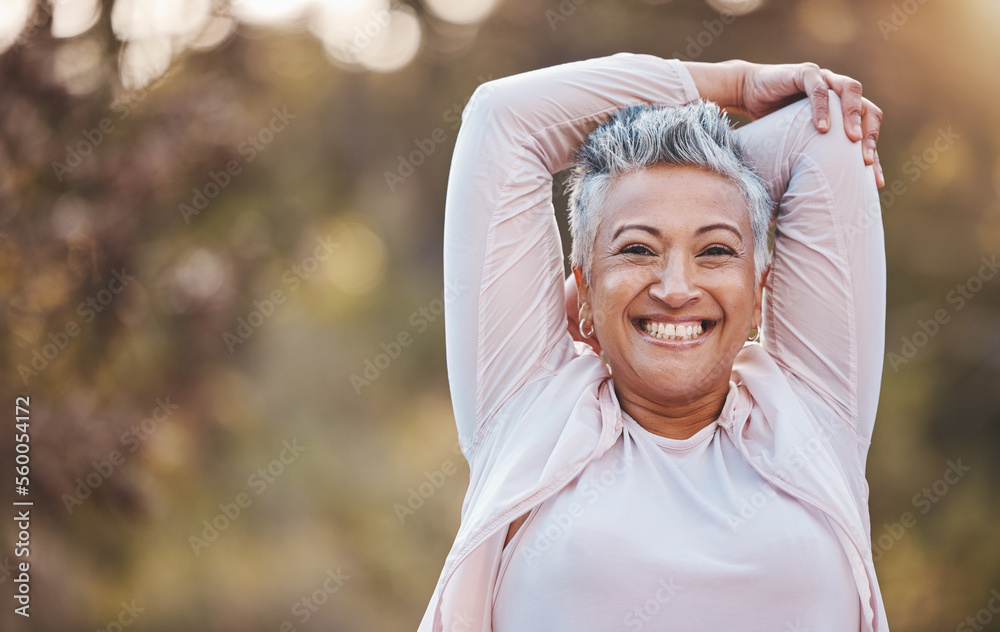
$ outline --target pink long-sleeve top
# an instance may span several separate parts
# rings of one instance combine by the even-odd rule
[[[763,344],[747,344],[737,357],[721,417],[691,438],[677,443],[648,433],[621,410],[607,365],[586,346],[573,341],[567,332],[562,251],[552,203],[552,175],[572,165],[574,151],[594,128],[622,106],[637,103],[673,105],[694,102],[700,95],[681,62],[626,53],[538,70],[486,83],[477,90],[464,112],[448,185],[445,227],[445,283],[454,292],[445,312],[449,378],[460,442],[471,469],[460,529],[420,626],[421,630],[637,629],[625,618],[631,611],[652,629],[707,629],[726,621],[775,621],[807,611],[786,608],[785,594],[839,617],[833,629],[888,630],[872,558],[865,463],[877,405],[884,341],[885,265],[879,203],[872,169],[863,165],[860,147],[845,137],[837,97],[831,94],[831,131],[821,135],[813,129],[807,100],[798,102],[737,131],[779,207],[774,255],[765,295]],[[619,472],[611,485],[551,542],[540,559],[529,555],[550,525],[607,472]],[[531,516],[505,551],[504,540],[509,522],[530,511]],[[711,615],[714,603],[736,618],[689,620],[698,613]],[[665,502],[685,514],[672,520],[656,506]],[[743,500],[754,506],[754,493],[767,494],[749,519]],[[595,582],[589,573],[612,574],[614,582]],[[671,609],[682,619],[651,620]]]

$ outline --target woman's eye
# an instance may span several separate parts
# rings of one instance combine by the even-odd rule
[[[713,245],[706,249],[703,253],[704,255],[713,256],[731,256],[736,253],[730,248],[725,246],[719,245]]]
[[[640,244],[631,244],[621,249],[621,253],[625,254],[648,255],[653,254],[651,250],[645,246]]]

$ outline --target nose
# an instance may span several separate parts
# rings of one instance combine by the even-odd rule
[[[700,292],[694,280],[694,274],[690,267],[690,263],[679,257],[671,257],[665,266],[659,270],[657,280],[649,286],[649,296],[664,303],[671,308],[678,309],[699,298]]]

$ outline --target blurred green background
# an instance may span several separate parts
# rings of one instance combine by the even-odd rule
[[[1000,584],[1000,279],[985,265],[1000,253],[1000,40],[1000,4],[993,0],[616,0],[422,0],[390,5],[387,0],[54,0],[6,0],[0,10],[0,275],[5,430],[0,433],[3,559],[15,562],[13,512],[14,398],[26,394],[31,400],[31,619],[14,616],[12,567],[0,563],[2,630],[415,630],[453,540],[468,476],[456,443],[445,368],[441,271],[443,207],[450,156],[463,106],[480,82],[548,65],[625,51],[699,60],[811,61],[858,79],[887,114],[879,146],[888,185],[882,192],[889,275],[886,370],[868,470],[877,565],[891,627],[898,631],[1000,629],[987,605]]]

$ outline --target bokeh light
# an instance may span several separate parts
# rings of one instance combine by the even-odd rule
[[[100,16],[101,0],[57,0],[53,2],[51,32],[53,37],[62,38],[70,38],[84,33],[96,24]]]
[[[797,8],[799,21],[804,31],[819,41],[831,44],[844,44],[851,41],[857,34],[858,27],[855,16],[851,11],[845,0],[801,0]]]
[[[472,24],[482,21],[493,11],[497,4],[497,0],[425,0],[425,4],[430,11],[442,19],[455,24]]]
[[[137,90],[146,86],[166,72],[172,60],[173,50],[171,38],[165,35],[155,35],[129,41],[123,45],[119,61],[122,84],[128,90]]]
[[[348,66],[360,66],[374,71],[387,72],[398,70],[410,62],[418,52],[422,35],[421,24],[411,8],[403,6],[390,9],[388,0],[357,0],[350,2],[335,0],[322,3],[310,25],[312,32],[323,41],[326,52],[335,61]]]
[[[247,23],[268,26],[278,26],[296,21],[304,16],[314,3],[314,0],[242,0],[234,3],[232,11],[234,16]]]
[[[66,43],[57,50],[54,62],[54,77],[63,84],[70,93],[77,94],[83,94],[92,91],[104,81],[103,52],[102,44],[94,37],[85,37]]]
[[[746,15],[760,8],[763,4],[763,0],[706,0],[708,5],[717,11],[721,12],[725,12],[735,16],[739,16]]]
[[[4,3],[3,9],[0,13],[0,53],[11,47],[17,41],[34,6],[34,0],[9,0]]]
[[[329,259],[323,262],[323,273],[335,287],[348,294],[363,294],[373,291],[383,279],[387,268],[387,254],[384,244],[376,234],[362,222],[357,220],[336,221],[329,227],[325,234],[329,235],[330,240],[337,244]]]

